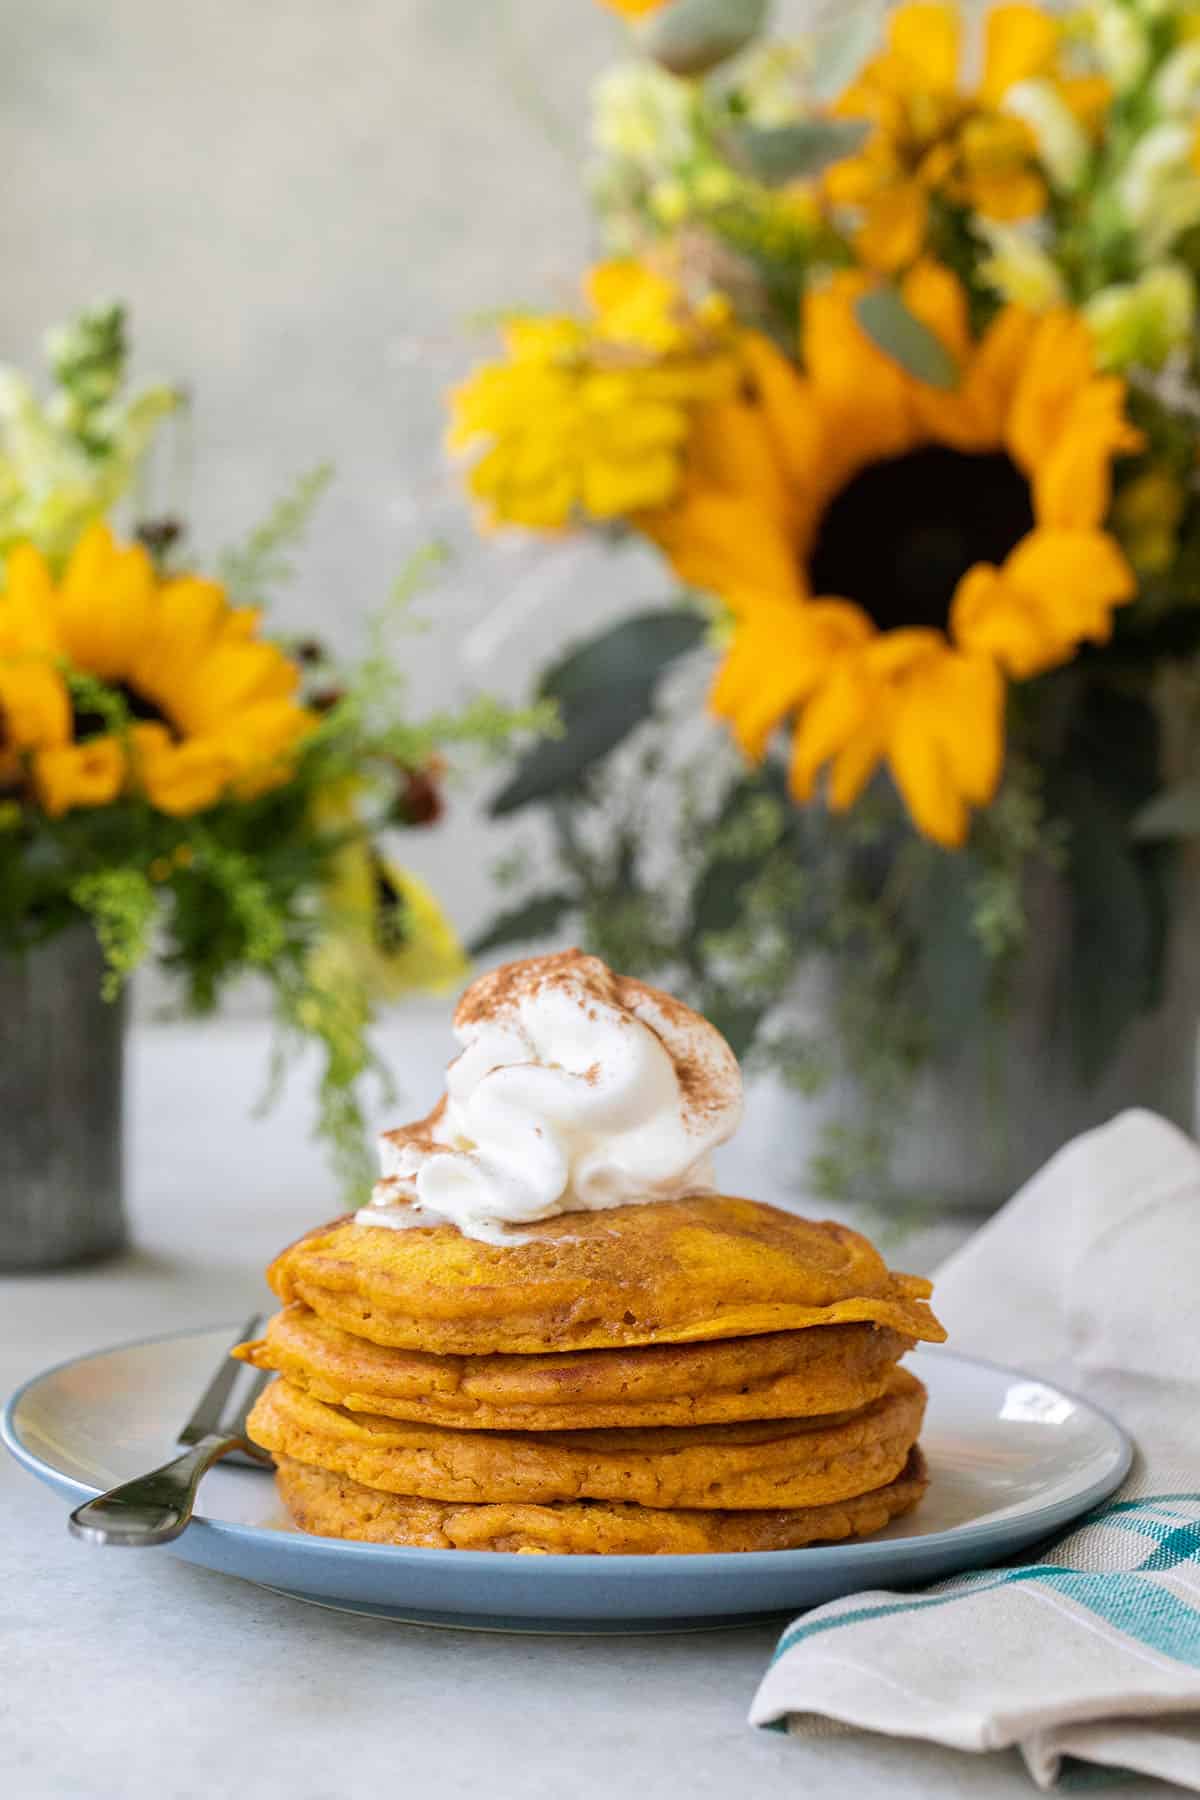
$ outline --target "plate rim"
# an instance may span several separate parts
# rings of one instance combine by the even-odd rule
[[[865,1565],[891,1560],[900,1545],[917,1557],[976,1542],[994,1545],[997,1531],[1019,1523],[1023,1542],[1030,1543],[1083,1516],[1117,1490],[1129,1474],[1136,1451],[1130,1435],[1105,1407],[1063,1385],[1000,1362],[935,1345],[919,1344],[921,1354],[1048,1387],[1101,1420],[1114,1437],[1115,1469],[1072,1494],[1020,1514],[1017,1519],[997,1520],[994,1515],[909,1539],[865,1538],[776,1550],[658,1554],[544,1553],[536,1562],[559,1577],[585,1579],[604,1569],[615,1575],[662,1574],[756,1566],[821,1568],[835,1565],[849,1555]],[[432,1558],[452,1558],[455,1570],[497,1571],[517,1565],[527,1574],[530,1559],[519,1552],[382,1545],[210,1518],[198,1512],[187,1529],[253,1547],[263,1541],[302,1562],[335,1554],[354,1559],[385,1560],[393,1568]],[[179,1328],[141,1336],[68,1357],[31,1375],[14,1390],[0,1415],[0,1439],[21,1467],[55,1491],[80,1500],[94,1497],[104,1490],[68,1475],[46,1462],[22,1441],[15,1418],[28,1392],[63,1372],[106,1355],[239,1329],[238,1322]]]

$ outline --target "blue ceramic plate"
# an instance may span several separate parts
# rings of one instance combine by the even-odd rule
[[[289,1528],[265,1471],[220,1465],[204,1479],[196,1521],[175,1544],[142,1555],[170,1554],[329,1607],[420,1623],[493,1630],[604,1633],[656,1632],[733,1626],[869,1588],[920,1585],[964,1568],[988,1565],[1045,1538],[1112,1492],[1127,1473],[1133,1451],[1122,1431],[1094,1406],[1056,1387],[939,1349],[921,1349],[907,1363],[929,1386],[929,1412],[922,1440],[932,1472],[929,1494],[915,1512],[869,1540],[785,1551],[685,1556],[567,1556],[393,1548],[308,1536]],[[20,1389],[6,1408],[2,1435],[16,1459],[73,1505],[162,1461],[237,1327],[230,1325],[100,1351],[49,1370]],[[114,1551],[82,1548],[79,1553],[113,1557],[113,1579],[120,1579],[120,1559]]]

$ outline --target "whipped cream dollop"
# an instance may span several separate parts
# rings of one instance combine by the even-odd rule
[[[448,1070],[445,1096],[426,1119],[381,1135],[381,1178],[357,1223],[398,1228],[449,1222],[472,1237],[503,1242],[506,1228],[573,1211],[588,1211],[712,1191],[711,1151],[735,1131],[742,1110],[742,1081],[737,1058],[716,1028],[681,1002],[638,981],[617,975],[596,958],[575,950],[513,963],[480,977],[466,989],[454,1014],[454,1032],[464,1049]]]

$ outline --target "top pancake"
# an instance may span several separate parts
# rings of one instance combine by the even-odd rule
[[[512,1242],[499,1246],[468,1238],[448,1224],[396,1230],[340,1220],[309,1234],[280,1254],[268,1272],[269,1284],[284,1302],[302,1301],[320,1317],[352,1334],[386,1346],[445,1354],[534,1353],[725,1339],[829,1324],[867,1322],[890,1327],[909,1338],[940,1341],[946,1336],[927,1304],[928,1281],[890,1272],[868,1240],[841,1224],[809,1221],[757,1202],[712,1194],[564,1215],[513,1230]]]

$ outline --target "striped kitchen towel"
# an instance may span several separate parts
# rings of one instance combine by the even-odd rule
[[[953,1577],[917,1594],[866,1592],[821,1607],[799,1618],[785,1632],[753,1703],[751,1721],[811,1737],[856,1728],[981,1752],[1018,1746],[1039,1788],[1093,1765],[1136,1771],[1200,1791],[1200,1149],[1172,1127],[1145,1112],[1131,1112],[1068,1146],[946,1265],[935,1280],[935,1306],[956,1349],[1010,1363],[1080,1391],[1121,1420],[1139,1452],[1125,1486],[1035,1561]]]

